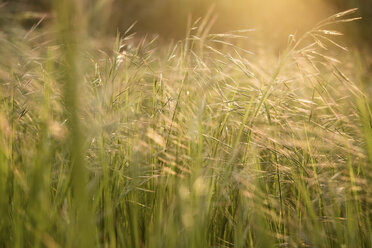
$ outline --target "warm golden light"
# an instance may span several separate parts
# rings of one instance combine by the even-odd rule
[[[372,169],[372,66],[370,49],[372,0],[0,0],[0,247],[93,248],[97,247],[172,248],[224,247],[228,248],[315,247],[327,248],[350,247],[372,247]]]

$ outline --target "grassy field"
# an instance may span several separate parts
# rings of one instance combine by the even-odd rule
[[[224,34],[210,34],[211,14],[190,24],[185,40],[164,45],[155,37],[137,38],[129,29],[110,41],[97,41],[84,32],[87,24],[73,1],[63,1],[57,7],[55,27],[26,30],[10,27],[0,33],[0,247],[372,247],[372,188],[370,184],[372,177],[372,115],[370,99],[370,78],[365,55],[353,49],[349,51],[338,43],[340,33],[333,30],[335,23],[345,25],[355,19],[355,10],[339,13],[321,22],[302,36],[289,36],[287,46],[278,56],[251,39],[252,30],[241,30]],[[255,51],[246,51],[246,42],[251,42]],[[105,48],[97,49],[97,42]]]

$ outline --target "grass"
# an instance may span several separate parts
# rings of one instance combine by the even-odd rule
[[[371,179],[372,147],[371,109],[366,84],[361,79],[366,70],[355,52],[331,55],[347,49],[336,43],[339,32],[328,30],[328,26],[357,19],[350,16],[355,9],[340,13],[325,20],[301,37],[290,36],[288,46],[279,58],[265,51],[252,54],[241,46],[241,40],[249,40],[250,30],[242,30],[225,34],[209,34],[211,15],[190,24],[186,39],[165,47],[155,38],[146,37],[138,41],[130,30],[117,36],[112,51],[106,52],[91,49],[90,39],[82,31],[87,24],[72,17],[85,15],[81,7],[71,1],[62,1],[56,8],[58,18],[53,32],[44,29],[28,32],[13,28],[0,33],[0,80],[1,84],[0,107],[0,247],[372,247],[371,227],[372,188],[368,185]]]

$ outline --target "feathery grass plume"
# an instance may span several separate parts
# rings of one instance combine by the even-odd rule
[[[35,30],[0,35],[0,52],[9,59],[0,61],[0,194],[0,246],[9,247],[269,247],[277,246],[290,247],[371,247],[371,187],[367,184],[371,177],[371,113],[368,98],[369,92],[355,83],[357,65],[345,65],[353,52],[334,55],[334,50],[347,51],[338,41],[340,33],[327,25],[351,21],[354,10],[343,12],[327,19],[299,38],[290,36],[286,50],[279,59],[274,54],[239,45],[241,40],[250,40],[250,29],[227,33],[209,34],[214,12],[209,12],[206,18],[193,21],[190,17],[185,39],[165,46],[157,36],[138,37],[132,31],[133,25],[96,51],[87,49],[96,40],[83,32],[86,16],[97,10],[80,6],[82,2],[55,1],[58,32]]]

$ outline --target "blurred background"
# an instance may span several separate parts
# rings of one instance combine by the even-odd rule
[[[366,44],[372,40],[372,0],[309,0],[303,1],[293,0],[171,0],[86,0],[86,7],[90,10],[89,19],[92,27],[91,34],[96,35],[114,34],[118,31],[123,31],[137,20],[135,31],[139,33],[153,34],[155,33],[166,39],[179,39],[185,36],[188,17],[192,16],[192,20],[205,16],[209,9],[213,8],[214,22],[212,32],[225,32],[238,29],[255,28],[260,36],[265,40],[279,44],[285,42],[289,34],[302,32],[309,29],[318,21],[334,13],[351,8],[359,8],[359,14],[364,19],[352,24],[344,25],[349,38],[360,41]],[[0,22],[15,21],[26,27],[35,24],[41,17],[46,15],[52,19],[53,15],[52,11],[53,0],[0,0],[1,8]]]

